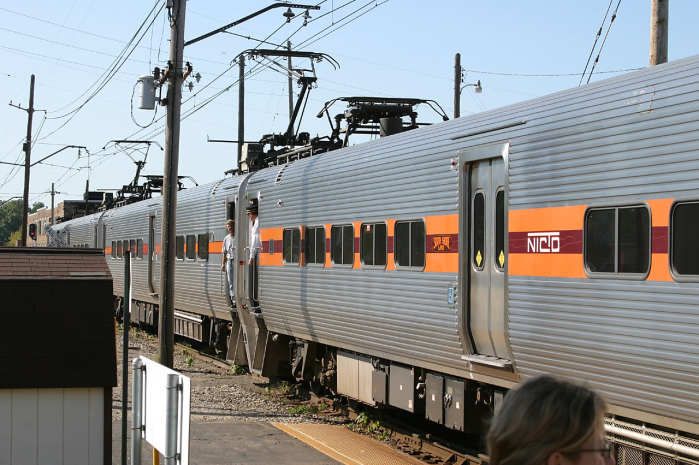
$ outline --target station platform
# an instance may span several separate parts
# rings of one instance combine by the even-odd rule
[[[423,463],[374,439],[355,433],[343,426],[337,425],[302,423],[200,423],[192,422],[190,428],[190,464],[203,465],[339,465],[392,465],[396,464],[419,465]],[[119,465],[121,459],[120,422],[112,422],[112,464]],[[142,465],[152,465],[152,448],[144,442],[142,456]]]

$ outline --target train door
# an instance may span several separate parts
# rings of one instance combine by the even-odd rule
[[[471,354],[466,358],[473,362],[505,367],[510,365],[511,356],[507,338],[505,298],[506,243],[507,191],[504,159],[507,155],[508,143],[500,146],[472,149],[462,154],[461,210],[462,222],[462,280],[465,320],[470,341]]]
[[[225,278],[226,282],[222,289],[222,296],[228,298],[229,296],[232,302],[236,301],[236,273],[238,257],[239,255],[237,247],[238,224],[236,213],[237,196],[230,196],[225,199],[225,210],[226,222],[233,221],[233,228],[232,232],[234,248],[232,256],[228,257],[228,262],[225,267],[226,271]]]
[[[156,245],[155,224],[156,218],[155,214],[150,214],[148,224],[148,251],[147,255],[148,263],[148,284],[150,293],[153,294],[156,292],[154,281],[154,258],[156,254]]]

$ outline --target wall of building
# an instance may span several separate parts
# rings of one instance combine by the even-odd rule
[[[104,464],[105,419],[104,410],[105,388],[56,388],[52,389],[0,389],[0,464]]]
[[[33,224],[37,224],[37,237],[36,241],[31,239],[30,237],[27,237],[26,242],[27,246],[32,247],[32,246],[43,247],[47,247],[47,238],[46,231],[51,223],[51,208],[42,208],[36,212],[28,215],[28,225]],[[61,201],[54,209],[54,219],[62,218],[64,215],[64,205]]]

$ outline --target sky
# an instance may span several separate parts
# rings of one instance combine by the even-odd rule
[[[650,0],[499,0],[495,1],[445,0],[427,2],[415,0],[310,0],[307,4],[320,4],[320,10],[311,11],[306,26],[302,14],[285,24],[284,8],[272,10],[229,30],[235,34],[221,33],[185,48],[184,55],[202,77],[191,90],[184,88],[179,163],[179,174],[193,177],[185,185],[208,183],[224,177],[224,171],[235,167],[235,144],[207,142],[209,139],[237,139],[238,67],[232,62],[240,52],[259,46],[258,39],[277,44],[291,40],[293,47],[328,54],[340,63],[336,71],[327,60],[316,64],[317,88],[312,89],[301,128],[313,135],[329,134],[328,120],[314,118],[325,102],[336,97],[361,95],[422,98],[437,100],[451,118],[453,111],[454,54],[460,52],[465,84],[481,81],[483,93],[473,93],[474,87],[465,87],[461,99],[461,116],[494,109],[579,85],[598,30],[604,26],[592,57],[601,56],[590,81],[596,81],[649,65]],[[28,107],[30,74],[36,75],[34,116],[32,161],[38,160],[67,145],[85,146],[87,150],[66,149],[31,169],[30,202],[50,203],[51,182],[56,185],[56,201],[81,198],[88,180],[91,189],[117,189],[133,180],[136,160],[144,160],[144,152],[109,142],[118,139],[152,140],[142,174],[162,174],[164,137],[164,107],[153,110],[139,110],[137,78],[168,62],[169,26],[163,0],[100,0],[4,0],[0,5],[0,61],[4,64],[0,77],[0,162],[23,163],[22,143],[26,134],[27,113],[8,105],[8,101]],[[264,134],[284,131],[288,122],[288,88],[286,75],[255,61],[246,68],[255,71],[245,82],[245,110],[246,140],[257,140]],[[274,2],[257,0],[187,0],[184,38],[191,39],[234,21]],[[669,16],[669,61],[699,53],[699,3],[695,0],[671,0]],[[23,168],[0,164],[0,201],[23,194]],[[134,35],[141,40],[116,73],[111,73],[112,65]],[[441,118],[426,106],[418,108],[419,120],[436,123]],[[614,23],[609,28],[610,16],[619,5]],[[307,69],[310,63],[298,61],[293,64]],[[345,109],[337,103],[331,115]]]

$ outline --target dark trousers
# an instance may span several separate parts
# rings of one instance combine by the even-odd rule
[[[255,256],[248,267],[249,278],[248,281],[248,294],[250,298],[251,307],[255,307],[259,306],[258,295],[258,260],[257,256]]]

